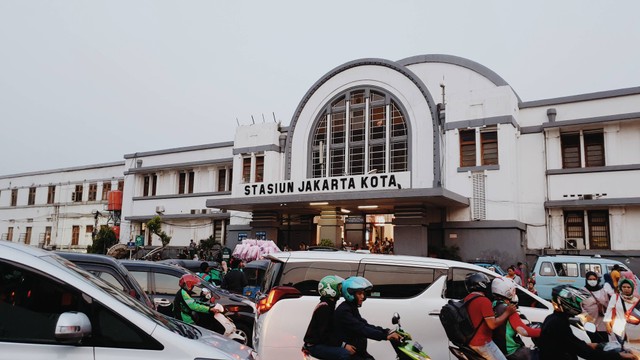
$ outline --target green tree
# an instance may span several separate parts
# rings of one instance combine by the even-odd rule
[[[162,222],[160,216],[156,216],[148,221],[146,225],[148,230],[160,238],[163,247],[166,247],[169,243],[171,239],[171,236],[168,236],[162,229]]]
[[[107,250],[112,246],[118,243],[118,240],[115,233],[112,228],[106,226],[102,226],[99,231],[96,235],[91,245],[87,246],[87,252],[89,253],[106,254]]]

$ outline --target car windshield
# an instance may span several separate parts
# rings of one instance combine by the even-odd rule
[[[200,337],[201,333],[197,328],[174,319],[149,308],[134,298],[124,293],[112,285],[96,277],[75,264],[61,257],[53,255],[42,257],[43,260],[62,266],[78,276],[83,278],[93,284],[129,307],[134,309],[160,326],[164,327],[187,338],[196,339]]]

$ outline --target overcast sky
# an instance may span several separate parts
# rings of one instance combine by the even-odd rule
[[[150,0],[68,1],[0,0],[0,175],[120,161],[124,154],[233,140],[237,123],[250,124],[252,114],[256,121],[273,121],[273,115],[287,126],[296,107],[312,84],[334,67],[359,58],[381,58],[392,60],[427,54],[448,54],[467,58],[488,67],[508,82],[524,101],[640,86],[640,1],[431,1],[381,0],[265,1],[176,1]]]

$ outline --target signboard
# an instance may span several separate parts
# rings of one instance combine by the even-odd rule
[[[384,174],[372,174],[352,176],[335,177],[331,177],[293,181],[288,181],[272,183],[261,183],[245,184],[240,191],[242,196],[262,196],[285,195],[316,193],[328,193],[354,191],[369,191],[382,190],[405,189],[411,187],[411,172],[403,172]]]
[[[345,220],[345,223],[352,224],[364,224],[365,222],[364,216],[353,216],[349,215]]]
[[[257,231],[256,234],[256,239],[259,240],[266,240],[266,235],[267,235],[265,231]]]
[[[248,236],[247,233],[238,233],[238,241],[241,242],[246,239],[247,239]]]
[[[127,242],[127,249],[130,250],[135,250],[136,246],[135,242],[134,241],[131,241]]]
[[[144,244],[144,239],[142,235],[138,235],[136,236],[135,245],[138,246],[143,246]]]
[[[228,262],[230,260],[231,256],[231,249],[230,249],[226,247],[222,249],[222,258],[223,260]]]

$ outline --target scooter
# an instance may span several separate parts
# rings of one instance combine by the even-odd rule
[[[392,318],[392,324],[396,325],[394,332],[398,333],[403,338],[399,341],[391,341],[391,344],[397,356],[396,360],[426,360],[431,358],[423,351],[422,345],[412,339],[411,335],[401,327],[400,320],[400,316],[396,311]]]
[[[212,307],[218,311],[211,317],[210,315],[198,316],[196,320],[196,324],[222,334],[222,335],[240,343],[246,345],[248,341],[247,336],[244,332],[238,330],[232,320],[225,315],[225,308],[220,304],[216,304]],[[206,288],[202,288],[200,297],[200,301],[204,303],[215,303],[210,290]]]

